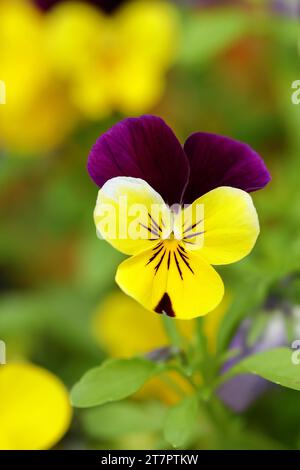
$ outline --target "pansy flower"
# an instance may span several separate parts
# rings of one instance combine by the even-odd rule
[[[252,250],[259,233],[258,217],[249,192],[262,188],[269,182],[270,176],[261,157],[247,145],[222,136],[200,132],[191,135],[182,147],[173,132],[162,119],[154,116],[126,119],[117,124],[99,138],[91,151],[88,161],[88,170],[95,183],[100,187],[94,215],[98,233],[120,251],[131,256],[117,267],[116,282],[124,292],[138,301],[147,309],[181,319],[188,319],[207,314],[221,302],[224,292],[224,286],[221,278],[212,265],[223,265],[235,262],[243,258]],[[107,208],[111,210],[115,231],[107,230]],[[133,223],[139,237],[131,236]],[[136,206],[145,208],[136,217]],[[126,199],[126,208],[122,205]],[[159,207],[159,212],[153,209]]]

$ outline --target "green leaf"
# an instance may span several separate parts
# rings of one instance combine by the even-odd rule
[[[281,17],[273,18],[273,21],[269,21],[267,25],[267,29],[276,41],[278,41],[284,45],[294,47],[298,40],[299,34],[299,23],[296,17],[293,21],[291,18],[286,18],[282,15]]]
[[[162,366],[141,358],[134,358],[132,359],[121,359],[109,360],[105,362],[99,367],[93,369],[87,372],[77,384],[76,383],[71,392],[71,398],[72,404],[76,407],[90,407],[104,404],[112,401],[116,401],[127,397],[139,390],[144,384],[148,380],[154,375],[162,371]]]
[[[230,376],[239,374],[248,373],[259,375],[265,379],[282,386],[296,390],[300,390],[300,364],[293,364],[292,357],[293,351],[287,348],[278,348],[276,349],[270,350],[248,357],[231,369]]]
[[[119,401],[121,402],[109,403],[100,407],[92,408],[83,411],[82,420],[84,429],[92,438],[100,440],[113,440],[131,434],[158,432],[162,429],[165,416],[165,407],[158,402],[143,403],[139,403],[131,401]]]
[[[171,407],[168,412],[166,417],[164,429],[164,436],[167,442],[169,442],[172,446],[177,448],[185,445],[193,435],[193,431],[198,417],[198,402],[196,396],[192,395],[185,398],[180,402]]]

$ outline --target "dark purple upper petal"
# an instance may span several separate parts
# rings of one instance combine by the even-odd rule
[[[217,187],[224,186],[232,186],[250,192],[263,188],[271,179],[270,175],[261,157],[248,145],[234,140],[230,138],[213,134],[199,132],[191,135],[185,143],[184,148],[190,164],[190,179],[184,195],[184,203],[191,203],[200,196]]]
[[[127,176],[141,178],[148,182],[163,198],[167,204],[172,204],[181,202],[183,192],[189,177],[189,164],[181,145],[172,131],[161,118],[148,115],[138,118],[128,118],[115,125],[97,140],[90,153],[88,160],[88,170],[91,177],[100,188],[107,180],[117,176]]]

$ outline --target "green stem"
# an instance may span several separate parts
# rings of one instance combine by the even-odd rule
[[[211,396],[207,403],[206,401],[204,406],[206,413],[206,415],[212,426],[217,437],[219,438],[231,432],[227,414],[222,405],[219,401],[216,396]]]
[[[164,314],[162,316],[162,320],[166,334],[170,341],[172,345],[177,346],[181,351],[183,343],[182,338],[177,328],[176,324],[176,320],[175,320],[168,316]]]
[[[182,398],[186,395],[186,393],[176,382],[171,378],[167,376],[160,376],[161,380],[166,383],[169,387],[171,387],[174,392],[179,396]]]
[[[199,316],[196,320],[196,327],[197,347],[198,351],[202,357],[205,357],[207,353],[207,339],[205,333],[204,335],[203,322],[203,318]]]
[[[183,367],[173,364],[168,367],[168,370],[172,371],[176,371],[178,373],[196,390],[197,390],[197,386],[194,382],[192,378],[187,374],[185,372],[182,368]]]
[[[239,366],[239,363],[237,364],[218,377],[216,379],[213,383],[211,387],[211,388],[213,391],[220,387],[222,384],[236,376],[242,374],[242,372],[243,372]]]

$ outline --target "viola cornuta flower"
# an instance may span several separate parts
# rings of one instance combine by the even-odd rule
[[[132,256],[119,265],[115,280],[124,292],[138,301],[147,309],[181,319],[188,319],[207,314],[221,302],[224,292],[224,284],[212,265],[230,264],[244,258],[252,249],[260,232],[258,218],[249,192],[263,188],[270,180],[270,175],[261,157],[247,145],[222,136],[199,132],[191,135],[182,147],[173,132],[162,119],[154,116],[124,119],[99,138],[91,151],[88,161],[88,170],[93,180],[100,188],[94,215],[98,234],[120,251]]]

